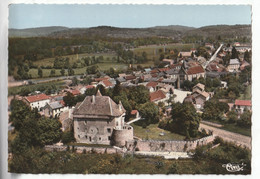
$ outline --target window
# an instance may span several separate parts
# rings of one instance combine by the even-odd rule
[[[80,135],[78,135],[78,138],[80,138]]]
[[[116,126],[118,126],[118,122],[116,122]]]
[[[86,140],[88,138],[86,134],[85,136]]]
[[[90,136],[89,139],[90,143],[92,140],[92,138]]]
[[[111,136],[108,136],[108,140],[111,140]]]
[[[111,133],[111,128],[107,128],[107,132],[110,133]]]
[[[101,137],[99,137],[100,142],[101,141]]]

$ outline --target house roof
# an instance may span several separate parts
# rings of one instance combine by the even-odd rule
[[[235,105],[244,106],[251,106],[251,100],[235,100]]]
[[[162,92],[164,91],[159,90],[158,91],[151,93],[150,94],[150,101],[154,101],[152,102],[166,98],[166,95]]]
[[[96,96],[92,95],[94,96],[86,96],[86,97],[83,102],[77,104],[75,107],[73,114],[75,117],[92,118],[105,118],[107,119],[111,117],[116,117],[121,115],[126,112],[126,111],[122,105],[121,102],[118,104],[117,104],[108,96]]]
[[[192,53],[191,51],[187,52],[180,52],[179,55],[179,57],[181,53],[182,57],[190,57]]]
[[[101,78],[95,78],[95,81],[98,82],[109,79],[109,77],[105,77]]]
[[[240,64],[238,59],[236,58],[234,59],[230,59],[230,63],[228,64],[232,65],[236,65]]]
[[[132,75],[127,75],[129,76],[125,76],[126,81],[127,80],[131,80],[136,79],[136,77]]]
[[[88,85],[87,84],[86,89],[94,88],[96,87],[92,85]]]
[[[198,65],[198,66],[191,67],[187,70],[187,74],[189,75],[201,73],[204,73],[205,71],[202,66]]]
[[[192,88],[194,89],[195,87],[199,87],[203,92],[205,88],[205,85],[200,83],[199,83]]]
[[[45,100],[49,99],[50,97],[45,94],[38,94],[40,95],[29,96],[25,97],[26,100],[31,103],[33,102]]]
[[[49,103],[49,106],[53,109],[58,109],[63,107],[63,106],[60,101],[57,101]]]
[[[158,84],[157,82],[151,81],[152,82],[148,82],[146,85],[147,87],[151,87],[155,88]]]
[[[133,115],[137,114],[138,110],[132,110],[131,113],[131,115]]]
[[[70,93],[71,93],[75,96],[81,94],[79,90],[75,89],[76,90],[71,90]]]
[[[110,87],[114,85],[108,80],[104,80],[102,81],[103,83],[106,87]]]

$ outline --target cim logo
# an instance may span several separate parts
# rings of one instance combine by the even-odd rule
[[[222,167],[225,168],[226,168],[226,170],[230,172],[234,172],[243,171],[243,167],[247,165],[243,163],[241,164],[235,164],[229,163],[227,164],[223,164]]]

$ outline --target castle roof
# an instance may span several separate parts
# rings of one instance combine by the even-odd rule
[[[121,115],[126,112],[126,111],[122,105],[121,102],[118,104],[117,104],[108,96],[103,96],[99,93],[101,92],[97,92],[97,96],[86,96],[86,97],[83,102],[77,104],[73,113],[74,116],[80,118],[88,118],[107,119],[111,117],[116,117]]]

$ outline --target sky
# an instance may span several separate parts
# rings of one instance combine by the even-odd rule
[[[49,5],[39,4],[13,4],[9,6],[9,28],[15,28],[20,29],[38,27],[54,26],[77,27],[94,27],[103,25],[110,26],[121,27],[138,28],[158,26],[176,25],[180,25],[194,27],[200,27],[210,25],[214,25],[225,24],[229,25],[242,24],[251,24],[251,6],[247,5],[74,5],[70,4],[64,5],[47,4]]]

